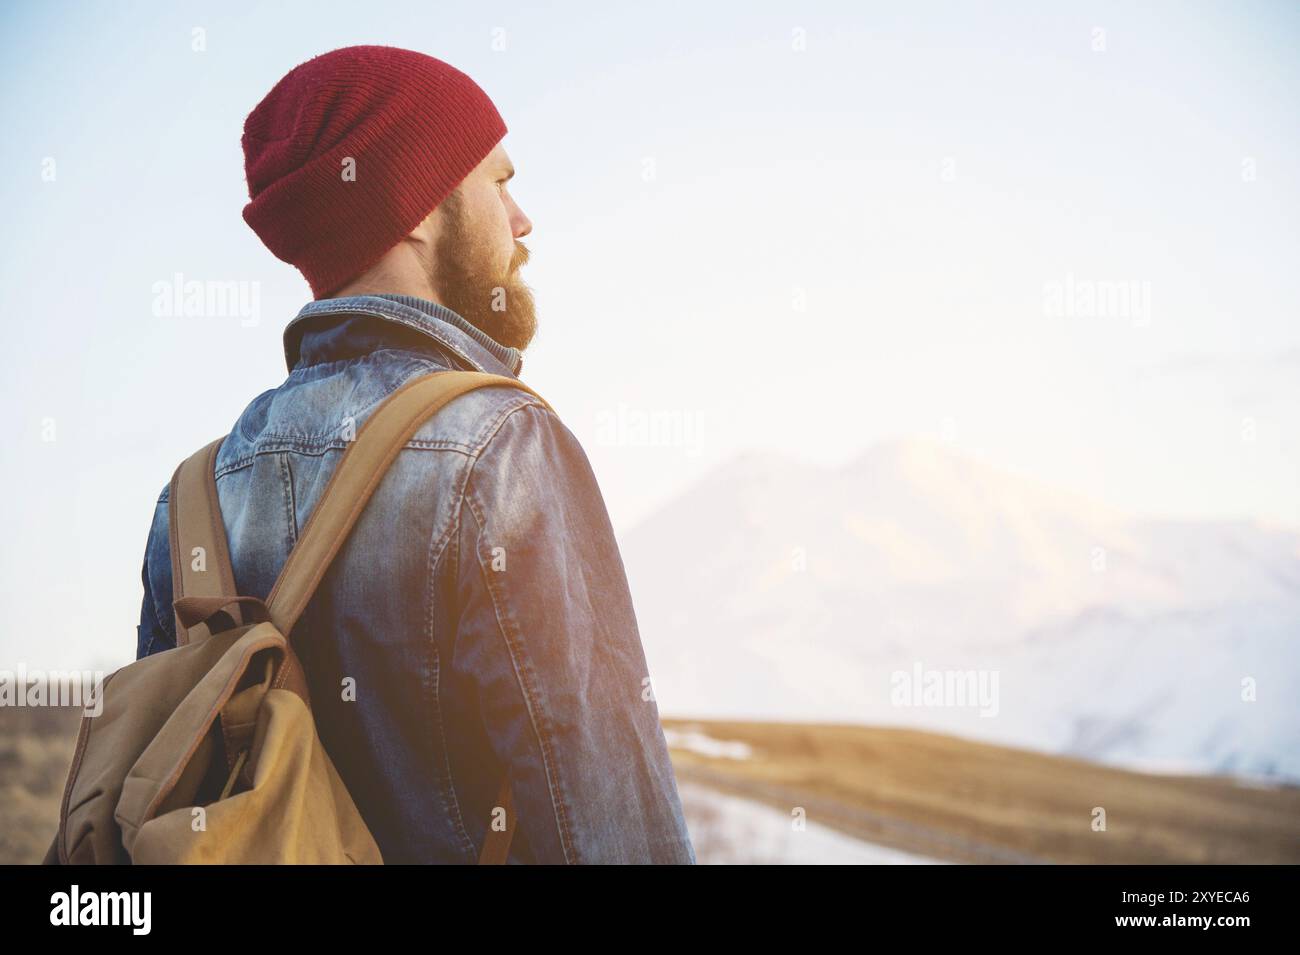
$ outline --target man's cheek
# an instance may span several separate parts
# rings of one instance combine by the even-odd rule
[[[511,273],[514,265],[514,241],[512,237],[507,245],[497,245],[495,259],[496,257],[497,274],[507,276]]]

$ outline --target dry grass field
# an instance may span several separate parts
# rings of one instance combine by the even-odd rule
[[[52,840],[58,824],[59,805],[73,754],[81,713],[81,708],[27,707],[0,707],[0,863],[39,863]]]
[[[917,731],[875,727],[688,720],[664,720],[671,737],[698,732],[712,740],[749,746],[748,758],[701,754],[696,746],[672,749],[677,776],[762,802],[789,813],[802,806],[809,820],[882,845],[953,862],[1153,863],[1300,863],[1300,787],[1264,788],[1225,778],[1151,775]],[[1094,809],[1105,811],[1105,831],[1093,831]]]
[[[1064,863],[1300,863],[1300,787],[1263,788],[1225,778],[1160,776],[1123,771],[1076,760],[975,743],[925,732],[856,726],[681,720],[664,720],[672,740],[693,734],[749,748],[747,758],[701,754],[699,746],[673,747],[672,756],[679,778],[761,803],[787,814],[801,806],[809,821],[878,845],[949,862]],[[39,863],[55,831],[59,803],[76,736],[80,709],[0,707],[0,863]],[[706,840],[707,813],[688,818],[698,848]],[[1105,831],[1093,831],[1094,809],[1105,810]]]

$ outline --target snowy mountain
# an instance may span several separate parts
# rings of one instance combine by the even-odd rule
[[[1134,767],[1300,778],[1300,531],[1252,523],[1144,522],[927,442],[903,440],[880,444],[843,468],[827,471],[769,454],[745,454],[717,470],[626,535],[623,552],[660,709],[667,715],[859,722],[912,726]]]

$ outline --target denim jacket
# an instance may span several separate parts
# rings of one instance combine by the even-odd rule
[[[457,399],[424,424],[400,451],[294,630],[293,642],[307,673],[318,733],[389,863],[473,863],[482,844],[504,769],[509,769],[517,821],[511,863],[691,863],[695,862],[622,563],[596,477],[577,439],[553,413],[526,391],[504,385],[479,389]],[[216,480],[238,593],[265,598],[354,432],[383,399],[413,377],[455,367],[517,377],[522,359],[443,306],[410,296],[368,295],[309,303],[284,330],[288,376],[283,384],[256,397],[236,421],[216,461]],[[143,565],[144,590],[137,659],[175,646],[166,487],[155,508]]]

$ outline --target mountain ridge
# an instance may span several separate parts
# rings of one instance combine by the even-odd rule
[[[622,547],[648,657],[663,711],[897,723],[1098,759],[1137,763],[1166,761],[1300,777],[1299,757],[1286,755],[1287,739],[1300,738],[1296,680],[1295,622],[1300,618],[1300,533],[1243,522],[1148,521],[921,439],[896,439],[873,446],[839,467],[818,467],[777,452],[743,453],[730,458],[632,530]],[[1001,672],[1004,713],[992,722],[956,710],[905,710],[889,704],[889,677],[919,660],[928,665]],[[1254,710],[1243,709],[1241,683],[1249,678],[1262,684]]]

